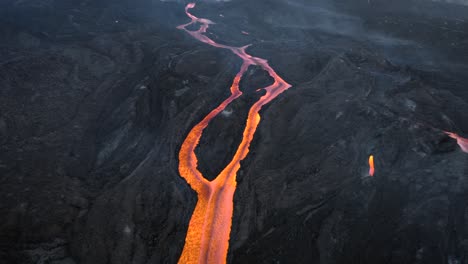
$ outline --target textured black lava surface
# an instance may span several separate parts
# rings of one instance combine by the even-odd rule
[[[424,0],[353,0],[308,1],[304,0],[234,0],[229,2],[199,1],[193,13],[216,22],[207,34],[218,42],[241,46],[249,43],[248,53],[268,60],[277,73],[294,86],[262,110],[262,119],[248,156],[243,162],[238,177],[228,263],[299,263],[342,264],[468,263],[468,156],[442,131],[451,131],[468,137],[468,6]],[[178,150],[189,129],[228,96],[230,83],[242,62],[233,54],[200,43],[174,27],[187,22],[183,1],[129,0],[1,0],[0,5],[0,263],[103,264],[176,263],[182,250],[189,219],[196,202],[196,195],[178,174]],[[214,120],[206,130],[197,149],[200,170],[209,178],[215,177],[231,158],[241,138],[248,108],[261,95],[255,90],[269,84],[272,79],[253,66],[240,84],[245,95]],[[367,159],[372,153],[376,160],[376,176],[368,177]]]

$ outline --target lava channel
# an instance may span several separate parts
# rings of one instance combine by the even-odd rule
[[[190,221],[183,250],[178,263],[226,263],[233,212],[233,198],[236,187],[236,175],[240,167],[240,162],[248,155],[249,147],[261,118],[259,112],[264,105],[292,86],[279,76],[268,63],[267,60],[249,55],[245,50],[249,45],[241,47],[234,47],[218,43],[204,35],[210,24],[215,24],[210,20],[196,17],[188,11],[196,6],[190,2],[185,8],[185,12],[191,20],[189,23],[178,26],[177,28],[183,30],[197,40],[217,48],[227,49],[240,58],[243,62],[230,87],[231,95],[192,128],[182,144],[179,154],[179,173],[197,193],[198,200]],[[208,181],[197,168],[197,157],[194,150],[198,145],[204,129],[208,126],[209,122],[226,108],[229,104],[242,95],[238,85],[250,65],[260,66],[274,79],[274,83],[264,88],[265,94],[254,103],[249,110],[242,140],[236,151],[234,156],[229,163],[214,180]],[[186,28],[196,23],[200,23],[200,28],[194,32]]]
[[[462,137],[455,133],[445,131],[446,134],[450,137],[454,139],[456,139],[457,143],[463,152],[468,153],[468,139]]]

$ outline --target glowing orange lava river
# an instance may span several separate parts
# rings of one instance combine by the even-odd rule
[[[231,95],[193,127],[182,144],[179,154],[179,173],[197,193],[198,200],[190,221],[183,251],[178,263],[225,263],[228,249],[233,210],[233,198],[236,187],[236,175],[240,167],[240,162],[248,155],[249,147],[260,120],[259,112],[263,106],[275,98],[281,93],[292,86],[278,76],[265,59],[251,56],[245,51],[248,46],[240,47],[233,47],[217,43],[204,34],[212,21],[192,15],[188,10],[195,7],[195,3],[190,3],[185,8],[185,12],[192,22],[176,27],[186,32],[196,39],[211,46],[229,50],[243,61],[241,68],[236,75],[230,88]],[[204,130],[212,119],[224,110],[229,104],[242,95],[239,86],[240,81],[250,65],[260,66],[274,79],[274,83],[269,86],[262,88],[266,92],[249,110],[242,140],[230,162],[213,181],[208,181],[197,168],[197,159],[195,151]],[[186,28],[195,23],[200,23],[200,28],[195,31],[191,31]]]

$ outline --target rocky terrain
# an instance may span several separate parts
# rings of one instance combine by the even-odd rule
[[[259,0],[234,0],[230,2],[199,2],[193,12],[216,22],[207,33],[218,42],[241,46],[249,44],[248,53],[267,59],[276,72],[293,86],[261,111],[262,119],[248,156],[243,162],[238,177],[228,263],[395,263],[468,263],[468,155],[443,131],[451,131],[468,138],[468,7],[425,0],[404,1],[362,0],[351,1]],[[0,5],[0,263],[105,264],[176,263],[181,253],[189,220],[196,202],[196,194],[178,174],[178,152],[188,130],[229,95],[229,86],[242,61],[229,52],[200,43],[175,27],[187,21],[183,1],[117,0],[84,1],[64,0],[4,0]],[[264,72],[252,66],[240,86],[245,95],[207,127],[197,151],[200,171],[209,179],[215,177],[231,158],[241,139],[248,108],[260,96],[255,90],[272,82]],[[375,157],[376,174],[369,178],[367,159],[372,153]]]

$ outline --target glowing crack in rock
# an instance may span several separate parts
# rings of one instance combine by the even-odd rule
[[[457,134],[456,133],[448,132],[444,131],[448,136],[454,139],[456,139],[457,143],[463,152],[468,153],[468,139],[461,137]]]
[[[208,19],[198,18],[188,11],[196,6],[190,2],[185,8],[186,15],[191,19],[189,23],[176,27],[183,30],[199,41],[215,47],[229,50],[240,58],[243,62],[230,87],[231,95],[192,128],[182,144],[179,154],[179,173],[197,193],[198,200],[190,221],[183,250],[178,263],[225,263],[228,249],[233,210],[233,198],[236,187],[236,175],[240,167],[240,162],[248,155],[249,147],[260,120],[259,110],[291,86],[279,76],[268,63],[267,60],[249,55],[246,51],[247,46],[235,47],[217,43],[205,35],[209,25],[214,23]],[[264,88],[265,93],[258,101],[253,104],[249,110],[245,128],[243,132],[242,140],[230,162],[213,181],[207,181],[197,168],[197,159],[195,151],[204,130],[212,119],[225,110],[230,103],[242,95],[238,85],[250,65],[259,66],[264,70],[274,79],[274,83]],[[195,23],[200,23],[200,28],[194,32],[186,28]]]
[[[374,157],[375,156],[371,155],[369,157],[369,174],[370,176],[374,176],[375,171],[374,162]]]

